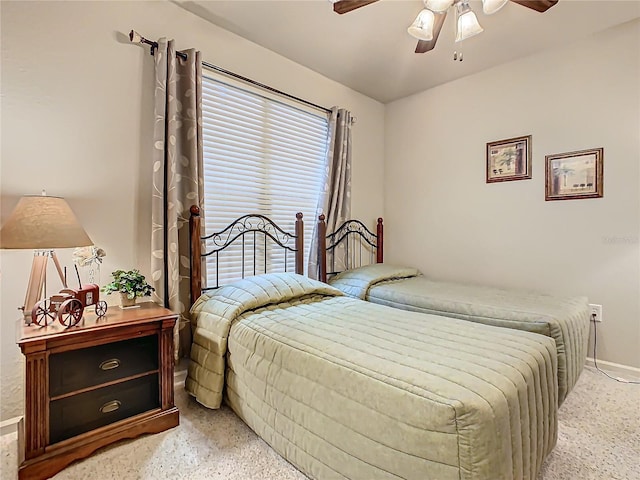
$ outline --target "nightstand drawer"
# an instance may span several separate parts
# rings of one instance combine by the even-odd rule
[[[51,398],[81,389],[98,385],[134,375],[158,369],[158,335],[151,335],[143,337],[135,338],[97,346],[49,355],[49,392]]]
[[[57,400],[50,402],[50,443],[52,444],[138,414],[160,407],[158,374],[151,374],[143,377]]]

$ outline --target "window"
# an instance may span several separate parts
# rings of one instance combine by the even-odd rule
[[[288,232],[294,233],[295,214],[300,211],[304,216],[305,268],[307,262],[319,196],[323,185],[326,162],[328,126],[327,117],[215,79],[203,77],[203,117],[205,233],[209,234],[220,231],[237,218],[247,214],[263,214]],[[253,274],[253,251],[263,252],[265,248],[263,238],[246,235],[244,247],[239,243],[220,254],[220,265],[216,265],[215,255],[207,258],[207,274],[208,286],[216,286],[216,270],[220,286],[241,277]],[[267,270],[283,271],[285,262],[284,250],[271,248],[267,242]],[[295,254],[289,252],[286,259],[287,271],[294,271]],[[260,262],[255,273],[262,273],[266,266]],[[243,265],[242,248],[248,253]]]

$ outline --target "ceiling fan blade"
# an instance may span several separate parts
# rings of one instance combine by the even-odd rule
[[[433,31],[433,39],[429,41],[420,40],[417,44],[415,51],[415,53],[425,53],[433,49],[437,41],[446,17],[446,11],[442,13],[436,13],[435,15]]]
[[[333,9],[335,13],[342,14],[347,13],[358,8],[377,2],[379,0],[339,0],[333,4]]]
[[[558,0],[510,0],[513,2],[529,8],[542,13],[544,12],[558,3]]]

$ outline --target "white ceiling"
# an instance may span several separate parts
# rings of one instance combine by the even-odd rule
[[[310,0],[262,1],[240,0],[190,1],[174,0],[177,4],[208,21],[269,49],[368,96],[385,103],[482,70],[543,50],[560,46],[621,23],[640,17],[640,0],[609,1],[577,0],[563,0],[543,14],[510,2],[502,10],[491,16],[483,15],[480,0],[471,0],[471,5],[485,31],[479,35],[458,44],[454,42],[454,14],[449,12],[435,49],[422,55],[414,53],[416,41],[405,30],[423,7],[422,0],[383,0],[343,15],[334,14],[329,0]],[[464,62],[453,61],[453,50],[464,52]]]

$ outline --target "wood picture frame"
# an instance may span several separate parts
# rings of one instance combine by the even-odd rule
[[[531,179],[531,148],[532,136],[529,135],[486,143],[486,183]]]
[[[545,201],[592,198],[603,198],[603,147],[545,156]]]

